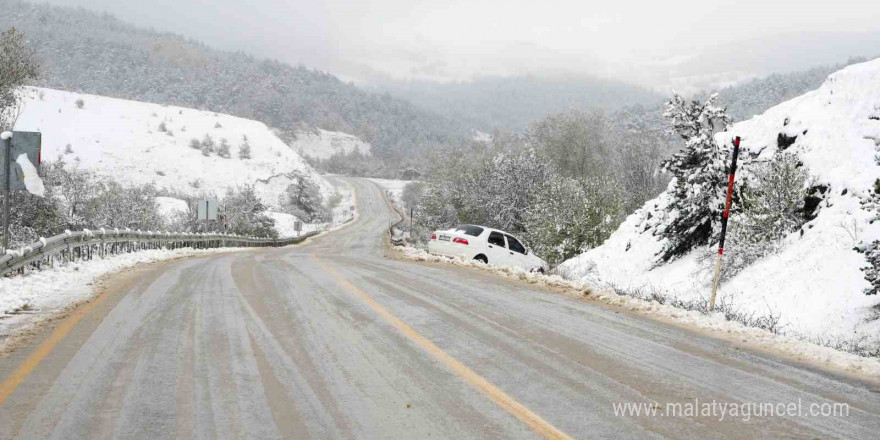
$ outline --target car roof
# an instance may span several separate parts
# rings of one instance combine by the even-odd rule
[[[484,233],[486,231],[493,232],[497,232],[508,235],[510,235],[516,237],[512,234],[499,229],[494,228],[476,224],[464,224],[457,226],[453,229],[455,229],[467,226],[474,226],[479,227],[484,229]]]

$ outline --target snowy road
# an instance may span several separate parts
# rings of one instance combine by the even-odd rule
[[[156,264],[117,277],[96,301],[35,337],[31,344],[0,360],[0,399],[0,438],[57,439],[114,438],[364,438],[368,439],[423,438],[874,438],[880,430],[880,389],[875,385],[859,384],[762,355],[747,353],[715,340],[598,305],[553,294],[476,270],[385,259],[381,238],[393,215],[375,184],[356,179],[360,220],[299,247],[242,252]],[[664,414],[668,402],[689,406],[714,401],[721,404],[797,405],[802,415],[731,416],[675,416]],[[615,404],[658,402],[656,416],[615,415]],[[847,416],[827,417],[808,414],[836,401],[848,404]]]

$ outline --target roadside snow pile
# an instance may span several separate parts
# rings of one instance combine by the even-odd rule
[[[357,150],[364,155],[368,155],[371,153],[370,144],[363,141],[357,137],[349,134],[319,129],[315,131],[296,131],[296,139],[290,143],[290,147],[300,155],[318,159],[326,159],[335,154],[347,154]]]
[[[160,214],[166,219],[170,221],[181,215],[187,215],[189,211],[189,208],[185,200],[169,197],[156,197],[156,201],[158,205]]]
[[[719,312],[709,315],[695,311],[688,311],[669,305],[618,294],[608,287],[598,287],[591,282],[580,280],[567,280],[558,275],[546,275],[528,272],[518,267],[488,265],[477,261],[437,256],[412,247],[402,247],[399,254],[402,258],[414,261],[450,264],[461,267],[469,267],[514,280],[523,281],[565,296],[598,302],[623,309],[676,325],[703,331],[712,336],[729,341],[735,346],[742,346],[752,349],[771,351],[775,354],[783,354],[798,361],[808,362],[827,368],[837,369],[861,376],[873,378],[880,377],[880,359],[863,357],[816,344],[796,338],[775,334],[765,330],[746,326],[738,322],[728,320]]]
[[[228,252],[245,249],[230,248],[201,250],[191,249],[163,250],[147,250],[126,254],[117,255],[109,258],[70,263],[54,268],[15,277],[0,277],[0,337],[7,336],[40,318],[49,316],[67,307],[88,299],[94,295],[94,283],[100,276],[143,263],[147,263],[189,256]],[[4,343],[0,339],[0,349]]]
[[[812,201],[817,204],[814,215],[801,229],[783,238],[775,251],[759,259],[721,285],[719,294],[722,299],[747,312],[779,315],[783,333],[824,341],[849,340],[880,346],[879,298],[863,293],[870,285],[861,269],[867,265],[865,255],[853,249],[880,240],[880,221],[869,221],[877,214],[868,209],[876,179],[880,176],[880,159],[874,158],[880,148],[880,59],[849,67],[830,76],[819,89],[782,104],[753,119],[733,125],[730,130],[716,135],[716,142],[728,145],[734,136],[742,137],[742,173],[737,176],[738,186],[748,174],[751,165],[769,162],[774,155],[793,154],[815,180],[811,185]],[[668,295],[691,301],[708,298],[712,274],[697,259],[707,249],[698,249],[667,264],[658,265],[658,254],[665,243],[646,226],[651,218],[677,215],[666,210],[670,193],[666,192],[630,216],[604,244],[560,265],[558,272],[569,279],[588,281],[597,285],[613,285],[620,290],[661,289]]]
[[[295,237],[310,232],[324,230],[328,224],[314,224],[302,223],[300,232],[296,231],[295,224],[298,220],[294,215],[285,213],[273,212],[271,211],[266,214],[275,221],[275,228],[280,237]]]
[[[228,188],[248,184],[255,184],[257,194],[268,206],[276,206],[280,195],[292,181],[284,175],[291,172],[302,173],[317,183],[325,199],[333,193],[331,185],[261,122],[211,112],[39,88],[29,88],[22,115],[16,123],[16,130],[42,132],[42,155],[45,160],[59,160],[112,177],[117,181],[135,184],[153,184],[157,187],[196,196],[205,193],[222,196]]]
[[[405,186],[412,182],[405,180],[396,180],[386,179],[370,178],[369,180],[377,184],[389,194],[391,201],[395,204],[402,210],[404,209],[404,205],[402,201],[403,190]]]

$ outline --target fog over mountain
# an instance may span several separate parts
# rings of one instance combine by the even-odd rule
[[[377,83],[391,79],[457,81],[493,76],[566,74],[597,76],[624,80],[666,91],[671,87],[696,90],[753,77],[845,61],[852,56],[875,56],[880,46],[880,3],[857,0],[839,0],[831,7],[823,2],[741,0],[648,2],[631,0],[598,3],[554,0],[540,2],[488,0],[479,2],[454,0],[440,3],[423,0],[387,0],[380,2],[350,2],[339,0],[262,0],[257,2],[188,0],[49,0],[51,4],[72,5],[108,12],[136,25],[154,27],[158,30],[178,32],[219,48],[243,51],[324,70],[351,81]]]

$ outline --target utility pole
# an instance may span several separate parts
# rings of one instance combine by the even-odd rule
[[[740,144],[740,137],[738,136],[733,141],[734,147],[728,181],[728,188],[725,207],[722,216],[722,227],[718,253],[713,284],[713,288],[710,300],[709,309],[710,313],[714,311],[716,296],[720,277],[720,273],[726,233],[734,186],[734,182],[737,162]]]

